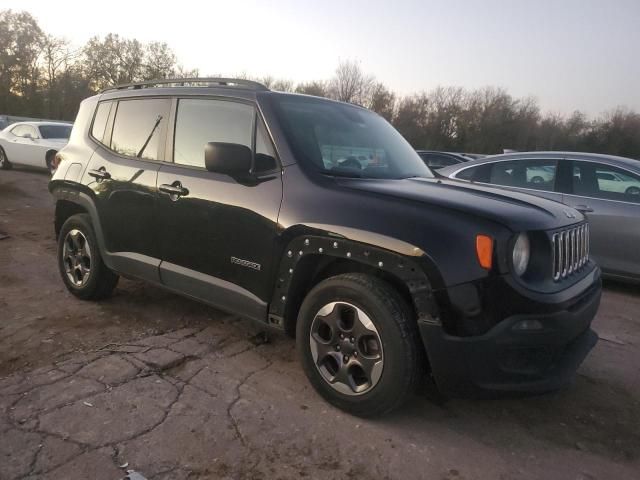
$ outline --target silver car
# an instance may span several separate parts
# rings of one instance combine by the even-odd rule
[[[598,262],[606,276],[627,280],[640,281],[640,161],[627,158],[595,154],[563,152],[523,152],[493,156],[440,169],[438,173],[444,176],[465,181],[495,185],[514,190],[522,191],[555,200],[577,209],[586,215],[590,223],[591,256]]]

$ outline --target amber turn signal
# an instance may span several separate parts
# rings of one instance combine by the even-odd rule
[[[493,253],[493,239],[486,235],[476,235],[476,251],[478,260],[481,266],[489,271],[492,267]]]

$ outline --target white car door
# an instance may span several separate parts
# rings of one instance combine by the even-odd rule
[[[10,162],[14,164],[26,165],[40,167],[44,167],[44,154],[41,154],[42,147],[40,144],[41,140],[36,128],[30,125],[26,125],[22,124],[15,127],[11,130],[5,143],[5,151]]]
[[[21,142],[19,142],[20,136],[27,132],[25,125],[16,125],[8,131],[5,135],[5,140],[3,143],[3,147],[8,158],[10,162],[19,164],[21,161],[19,153]]]
[[[36,127],[29,125],[28,126],[27,136],[22,138],[23,142],[21,147],[24,153],[24,161],[26,165],[42,168],[46,166],[44,155],[44,146],[41,144],[46,141],[41,138],[40,133]]]

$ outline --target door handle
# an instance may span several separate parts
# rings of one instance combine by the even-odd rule
[[[95,169],[89,170],[88,175],[98,180],[99,181],[112,178],[111,177],[111,175],[106,171],[105,167],[100,167],[99,169]]]
[[[171,200],[175,201],[182,196],[185,196],[189,194],[189,190],[187,188],[183,187],[180,181],[175,181],[171,184],[162,184],[158,187],[161,192],[169,194]]]
[[[589,213],[594,212],[594,209],[586,205],[578,205],[574,206],[575,209],[583,213]]]

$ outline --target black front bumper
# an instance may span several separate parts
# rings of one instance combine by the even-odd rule
[[[598,269],[585,280],[585,288],[570,299],[566,299],[566,292],[555,296],[548,296],[543,303],[540,298],[533,299],[526,313],[512,315],[498,323],[486,333],[474,336],[456,336],[447,334],[441,326],[434,323],[420,322],[420,331],[429,359],[432,373],[439,388],[448,393],[466,393],[474,390],[540,392],[558,389],[572,379],[577,369],[597,341],[597,336],[590,326],[599,306],[601,294],[601,281]],[[536,321],[543,327],[537,330],[524,330],[516,328],[525,320]]]

